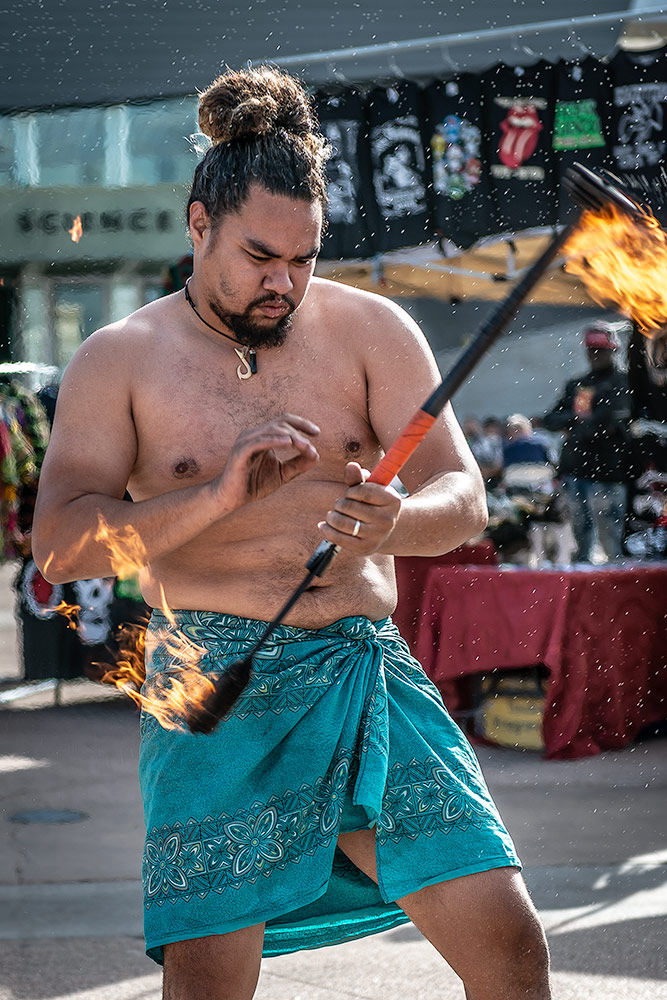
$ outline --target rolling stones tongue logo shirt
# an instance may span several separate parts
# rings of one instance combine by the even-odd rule
[[[663,226],[667,223],[667,175],[663,161],[667,150],[667,47],[653,52],[636,52],[620,51],[609,64],[612,87],[612,96],[608,126],[611,136],[612,168],[634,196],[648,204]]]
[[[425,91],[427,157],[430,161],[435,223],[438,233],[459,247],[466,248],[491,231],[491,216],[487,167],[482,158],[482,94],[480,79],[474,74],[463,74],[450,80],[433,82]]]
[[[484,117],[494,217],[494,228],[498,231],[513,231],[554,224],[556,211],[551,143],[553,124],[554,67],[543,61],[531,67],[509,67],[501,64],[488,71],[482,78]]]
[[[327,166],[327,226],[324,234],[321,257],[327,259],[370,257],[375,251],[368,222],[368,202],[372,201],[370,161],[362,98],[358,92],[350,89],[337,95],[316,95],[316,106],[321,129],[329,142],[331,153]]]
[[[518,102],[512,104],[505,118],[500,124],[500,128],[502,135],[499,142],[498,152],[501,163],[512,170],[515,170],[531,157],[537,146],[539,134],[543,127],[534,104]]]

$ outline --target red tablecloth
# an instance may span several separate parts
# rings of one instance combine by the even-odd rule
[[[652,565],[638,567],[563,571],[510,569],[479,566],[439,566],[436,560],[396,559],[400,602],[394,619],[427,672],[441,690],[448,705],[455,696],[454,679],[499,668],[516,668],[543,663],[549,671],[543,729],[547,758],[575,758],[626,746],[642,727],[667,718],[667,567]]]

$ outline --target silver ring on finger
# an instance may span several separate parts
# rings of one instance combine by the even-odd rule
[[[354,528],[351,534],[352,534],[353,537],[357,537],[359,534],[361,526],[361,522],[357,519],[355,522]]]

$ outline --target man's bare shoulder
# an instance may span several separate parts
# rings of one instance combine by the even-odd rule
[[[312,290],[316,309],[327,317],[327,322],[335,325],[337,334],[342,335],[347,331],[350,336],[372,348],[380,342],[386,347],[390,342],[397,341],[405,345],[410,344],[419,351],[426,349],[426,341],[419,327],[406,311],[388,297],[339,282],[317,277],[312,280]]]
[[[145,305],[126,317],[101,327],[85,340],[77,350],[68,367],[74,371],[93,368],[102,365],[109,371],[117,371],[137,365],[147,351],[155,349],[170,327],[170,318],[173,313],[172,295]]]

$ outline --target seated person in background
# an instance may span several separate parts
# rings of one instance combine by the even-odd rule
[[[575,547],[567,505],[563,497],[559,495],[555,479],[555,468],[548,450],[543,440],[533,433],[531,421],[523,414],[515,414],[508,418],[504,448],[504,466],[503,485],[507,493],[525,514],[529,520],[527,564],[536,567],[548,561],[568,565]]]
[[[525,416],[521,414],[514,414],[508,418],[506,428],[506,438],[503,448],[503,464],[505,468],[518,464],[550,464],[550,459],[547,449],[542,441],[534,435],[531,421]]]

